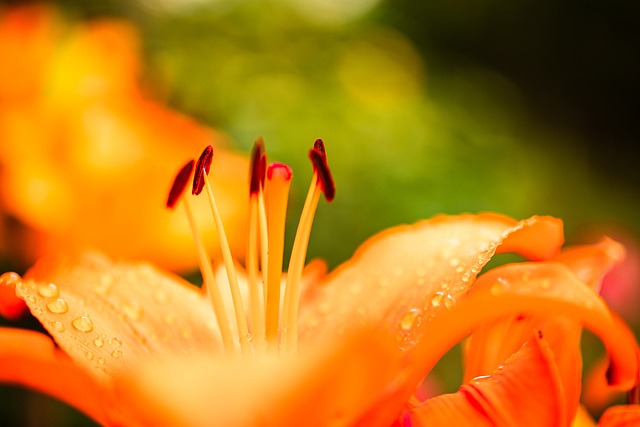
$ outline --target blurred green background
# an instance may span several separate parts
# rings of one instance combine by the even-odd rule
[[[388,226],[415,221],[439,213],[495,211],[521,218],[540,213],[564,218],[568,242],[582,242],[596,230],[604,230],[634,246],[640,235],[640,179],[635,151],[639,135],[637,111],[640,64],[637,49],[640,8],[635,2],[524,0],[517,2],[490,0],[437,2],[416,0],[206,0],[56,1],[69,20],[117,16],[131,21],[140,29],[145,63],[143,82],[153,97],[229,135],[240,152],[248,153],[256,136],[264,136],[270,159],[288,163],[294,168],[288,235],[290,243],[312,171],[305,153],[316,138],[324,138],[337,187],[337,197],[330,206],[320,203],[308,255],[326,259],[332,267],[345,260],[365,238]],[[43,397],[12,390],[1,404],[0,419],[8,419],[35,398],[46,415],[30,414],[26,425],[85,425],[89,422]],[[447,375],[458,361],[455,355],[442,369],[446,389],[455,389],[460,374]]]

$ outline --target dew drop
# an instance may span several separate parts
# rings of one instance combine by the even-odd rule
[[[122,310],[126,317],[130,319],[135,321],[139,321],[142,317],[142,309],[137,303],[133,302],[129,302],[122,305]]]
[[[108,342],[113,346],[118,347],[122,346],[122,341],[120,338],[114,337]]]
[[[56,330],[58,332],[63,332],[67,329],[66,328],[62,322],[57,321],[52,323],[54,330]]]
[[[449,260],[449,263],[450,267],[456,267],[460,265],[460,261],[459,259],[454,257]]]
[[[169,300],[169,296],[166,291],[162,290],[157,290],[154,294],[154,299],[157,303],[162,304],[166,304]]]
[[[101,347],[105,344],[104,343],[103,339],[99,338],[95,338],[93,342],[95,346],[100,347]]]
[[[58,288],[55,284],[51,283],[49,284],[43,284],[38,287],[38,292],[40,296],[47,298],[54,298],[59,296],[59,290]]]
[[[105,363],[105,362],[104,358],[101,357],[97,359],[97,363],[100,365],[104,365]]]
[[[165,324],[170,325],[174,325],[176,321],[176,316],[170,313],[168,313],[163,316],[163,320]]]
[[[0,276],[0,286],[14,286],[20,282],[22,281],[21,276],[14,272],[8,272],[1,275]]]
[[[122,355],[122,350],[117,349],[112,351],[111,354],[112,357],[117,359],[118,358]]]
[[[500,282],[496,282],[491,286],[490,290],[491,294],[495,296],[503,294],[505,291],[504,287],[503,286]]]
[[[434,307],[439,307],[442,302],[444,297],[444,293],[442,292],[436,292],[433,296],[431,300],[431,305]]]
[[[85,356],[88,360],[92,360],[94,359],[94,355],[91,351],[87,351],[85,354]]]
[[[319,313],[322,314],[328,314],[331,309],[331,305],[328,302],[324,301],[320,303],[319,303],[317,308]]]
[[[418,318],[419,318],[421,314],[421,310],[414,308],[406,312],[402,317],[400,323],[400,328],[405,331],[410,331],[413,326]]]
[[[69,309],[68,305],[65,300],[61,299],[62,298],[58,298],[54,300],[49,302],[46,306],[49,311],[56,314],[61,314],[67,312]]]
[[[447,309],[451,309],[452,308],[456,305],[456,301],[451,295],[447,295],[444,301],[445,306]]]
[[[34,303],[36,302],[36,298],[32,295],[28,295],[27,298],[28,302]]]
[[[357,282],[353,282],[349,287],[349,291],[350,291],[352,295],[357,295],[361,293],[362,289],[362,284]]]
[[[542,289],[547,290],[551,288],[551,281],[548,279],[543,279],[540,285]]]
[[[476,383],[476,384],[481,382],[486,379],[492,377],[489,375],[481,375],[474,377],[471,381],[472,383]]]
[[[89,317],[85,316],[75,318],[72,322],[73,327],[78,330],[84,332],[88,332],[92,331],[94,326],[92,321]]]

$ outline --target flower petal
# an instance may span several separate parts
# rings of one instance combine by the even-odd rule
[[[103,426],[107,424],[108,404],[107,391],[100,386],[93,378],[76,365],[63,353],[55,348],[53,341],[45,335],[36,332],[11,328],[0,328],[0,383],[18,385],[30,388],[49,395],[66,403],[85,413]]]
[[[190,357],[146,365],[137,371],[119,377],[116,385],[121,397],[138,415],[142,425],[203,427],[213,425],[236,426],[258,425],[263,426],[347,426],[353,424],[363,411],[372,406],[372,401],[390,380],[399,367],[388,364],[393,347],[381,335],[369,330],[363,330],[356,336],[346,336],[331,343],[305,349],[298,357],[272,354],[263,355],[252,360]]]
[[[428,323],[424,334],[430,338],[418,343],[409,358],[416,362],[408,364],[408,377],[414,384],[426,375],[435,363],[448,349],[480,325],[518,314],[559,315],[581,323],[598,335],[605,345],[611,359],[608,375],[609,382],[622,388],[629,389],[637,383],[638,365],[635,340],[631,331],[613,315],[598,295],[578,280],[569,269],[559,262],[513,264],[494,269],[481,276],[472,290],[450,312],[443,312]],[[435,341],[439,346],[432,346]]]
[[[598,424],[599,427],[632,427],[640,425],[640,405],[634,404],[636,405],[620,405],[609,408],[601,417]]]
[[[561,427],[567,424],[563,392],[554,361],[554,356],[545,340],[537,336],[528,342],[491,375],[475,379],[461,387],[457,393],[437,396],[410,410],[411,425],[420,426],[445,425],[503,426],[538,426],[545,427],[556,426]]]
[[[140,44],[136,29],[126,21],[103,19],[75,25],[65,22],[48,6],[10,9],[0,19],[0,95],[6,95],[0,104],[0,152],[3,168],[3,196],[7,211],[29,226],[41,232],[44,248],[75,249],[79,246],[91,245],[113,255],[137,259],[146,259],[179,272],[197,267],[187,218],[161,208],[177,167],[211,143],[217,148],[211,177],[233,253],[244,255],[247,203],[248,159],[224,148],[225,136],[152,100],[140,84]],[[207,200],[193,200],[194,212],[211,253],[219,252]]]
[[[26,306],[23,300],[16,297],[15,292],[12,287],[6,286],[0,286],[0,316],[4,317],[10,320],[15,320],[21,317],[26,310]],[[0,277],[0,282],[2,282],[2,277]]]
[[[567,319],[520,315],[492,324],[483,326],[476,330],[464,345],[465,370],[464,381],[468,381],[472,378],[492,371],[527,340],[533,328],[542,330],[555,355],[567,398],[567,414],[571,419],[577,409],[580,398],[582,366],[580,343],[582,327],[580,323]],[[559,261],[571,268],[577,278],[592,288],[597,289],[606,273],[624,257],[624,248],[619,243],[607,238],[596,244],[572,247],[563,250],[554,260]]]
[[[24,299],[32,313],[52,335],[60,347],[71,356],[74,361],[100,377],[107,378],[115,373],[145,363],[150,356],[158,357],[217,351],[221,346],[216,323],[211,309],[198,289],[176,276],[162,272],[149,264],[114,261],[98,253],[84,253],[65,256],[61,255],[41,260],[25,275],[25,279],[16,285],[16,294]]]
[[[596,244],[575,246],[569,247],[565,249],[559,254],[554,259],[568,266],[580,280],[588,286],[599,292],[600,286],[604,277],[612,268],[623,260],[625,256],[625,248],[619,243],[609,238],[605,238]]]
[[[312,339],[321,331],[333,333],[365,324],[383,324],[398,333],[398,348],[408,348],[417,339],[428,319],[455,304],[456,300],[467,291],[482,268],[497,251],[513,250],[536,259],[550,257],[557,253],[563,241],[561,220],[549,217],[534,217],[520,222],[504,216],[489,213],[477,215],[441,216],[409,226],[396,227],[380,233],[363,244],[352,258],[329,275],[313,291],[314,299],[301,307],[300,320],[300,340]]]

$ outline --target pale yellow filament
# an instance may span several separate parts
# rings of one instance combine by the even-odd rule
[[[257,194],[252,194],[250,198],[249,231],[247,250],[247,271],[249,283],[252,320],[252,332],[256,349],[264,348],[265,338],[264,297],[264,293],[260,286],[259,279],[259,274],[258,233],[259,218],[258,209],[259,200]]]
[[[236,349],[224,306],[219,289],[216,282],[211,263],[211,260],[203,243],[197,228],[188,197],[183,197],[183,204],[190,227],[198,258],[200,270],[203,278],[207,294],[210,298],[213,309],[218,322],[225,350],[227,354],[236,354]]]
[[[233,304],[239,335],[240,343],[243,354],[247,355],[251,354],[251,346],[250,337],[240,291],[235,267],[219,210],[217,206],[210,182],[206,173],[203,173],[206,188],[211,209],[214,219],[220,244],[221,252],[225,266],[229,282]]]
[[[287,275],[284,305],[282,319],[282,349],[294,353],[297,351],[297,338],[298,334],[297,323],[300,295],[300,284],[306,256],[313,221],[321,193],[318,183],[317,174],[314,174],[314,178],[308,191],[296,233],[292,250]]]

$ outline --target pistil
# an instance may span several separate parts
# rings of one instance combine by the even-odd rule
[[[268,244],[266,312],[266,336],[269,348],[278,349],[278,333],[283,254],[284,248],[284,239],[286,215],[290,185],[292,177],[292,172],[289,166],[279,163],[272,163],[267,170],[267,210]]]

